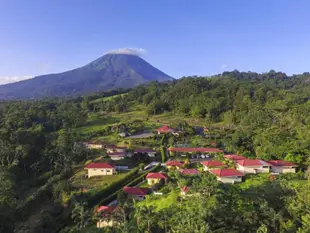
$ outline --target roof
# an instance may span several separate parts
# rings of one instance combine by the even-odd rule
[[[183,162],[179,161],[167,161],[166,164],[166,166],[173,166],[182,167],[183,166]]]
[[[170,128],[166,125],[164,125],[156,130],[159,132],[164,133],[175,132],[175,130],[171,128]]]
[[[143,153],[156,152],[155,150],[148,148],[142,149],[144,148],[139,148],[141,149],[135,149],[135,152],[138,153]]]
[[[254,160],[250,159],[244,159],[242,160],[236,160],[237,163],[242,166],[270,166],[272,165],[262,160],[252,159]]]
[[[192,152],[209,153],[222,153],[223,151],[217,148],[199,148],[183,147],[172,147],[168,149],[169,151],[174,152]]]
[[[184,186],[182,189],[183,192],[185,193],[189,191],[189,187],[188,186]]]
[[[126,186],[126,187],[123,188],[123,191],[130,195],[143,196],[148,195],[146,194],[150,193],[151,190],[147,188],[131,187]]]
[[[168,176],[166,174],[162,173],[148,173],[146,177],[146,179],[168,179]]]
[[[111,164],[104,162],[100,162],[96,163],[91,163],[84,168],[87,169],[96,169],[107,168],[105,169],[110,168],[114,168],[115,166]]]
[[[210,172],[219,177],[232,177],[239,176],[243,176],[245,175],[241,172],[235,169],[227,168],[223,169],[220,169],[210,170]]]
[[[226,157],[224,158],[235,160],[243,160],[247,158],[244,157],[239,155],[233,154],[228,154],[223,156]]]
[[[117,206],[99,206],[97,210],[97,212],[99,212],[103,214],[110,214],[114,212],[116,210]]]
[[[199,175],[200,173],[197,169],[193,168],[194,169],[183,169],[180,173],[184,175]]]
[[[114,153],[109,153],[108,155],[111,157],[124,157],[127,155],[123,152],[116,152]]]
[[[297,165],[291,162],[286,161],[282,160],[272,160],[267,162],[269,163],[273,166],[288,166],[297,167]]]
[[[225,165],[223,162],[215,160],[211,160],[209,161],[205,161],[201,162],[201,164],[207,167],[220,167]]]

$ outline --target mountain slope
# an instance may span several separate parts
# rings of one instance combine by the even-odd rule
[[[98,91],[104,91],[119,88],[130,88],[152,81],[164,81],[173,80],[173,78],[154,67],[138,56],[127,54],[106,54],[98,59],[82,67],[69,71],[57,74],[49,74],[35,77],[35,78],[18,82],[0,86],[0,99],[23,99],[47,97],[66,96],[83,94]]]

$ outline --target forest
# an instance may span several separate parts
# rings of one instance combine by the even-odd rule
[[[261,233],[274,232],[291,232],[306,233],[310,232],[310,142],[310,73],[290,76],[272,70],[267,73],[240,72],[236,70],[211,77],[186,77],[164,83],[155,82],[128,90],[121,90],[105,93],[96,93],[91,95],[75,98],[0,102],[0,233],[29,233],[40,232],[44,233],[95,232],[187,232],[202,233],[207,232],[257,232]],[[94,207],[101,201],[103,194],[99,195],[74,189],[70,183],[70,176],[87,161],[94,158],[94,153],[78,142],[95,138],[99,135],[110,135],[114,129],[108,128],[95,133],[91,132],[85,133],[80,130],[93,116],[105,116],[106,122],[101,120],[100,125],[104,126],[109,124],[109,117],[132,112],[138,108],[150,117],[166,113],[186,119],[200,119],[206,127],[222,129],[222,135],[217,141],[218,146],[227,152],[242,154],[247,157],[260,158],[266,160],[281,159],[297,163],[301,170],[296,174],[280,176],[277,180],[266,179],[257,186],[242,187],[219,184],[213,177],[207,175],[190,181],[171,173],[173,182],[166,189],[175,190],[180,182],[192,184],[196,191],[203,194],[173,203],[169,207],[158,210],[153,206],[144,206],[127,199],[121,193],[118,197],[121,209],[113,217],[119,220],[119,226],[112,228],[95,229]],[[133,173],[124,178],[130,180]],[[302,183],[294,182],[301,179]]]

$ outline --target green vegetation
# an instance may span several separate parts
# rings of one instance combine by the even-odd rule
[[[214,178],[206,175],[201,178],[186,178],[169,172],[169,184],[161,189],[164,194],[150,197],[145,201],[135,204],[123,197],[120,204],[124,210],[119,227],[114,228],[114,232],[160,232],[293,232],[305,233],[309,231],[309,198],[310,132],[310,86],[308,73],[291,77],[272,71],[262,74],[233,71],[213,77],[185,78],[168,83],[155,83],[120,92],[115,91],[105,98],[105,94],[62,100],[20,101],[0,103],[0,200],[0,233],[43,232],[51,233],[82,232],[94,225],[93,208],[100,204],[106,204],[122,194],[121,190],[124,185],[136,185],[143,181],[146,172],[139,172],[139,164],[154,161],[164,161],[168,159],[164,149],[174,145],[205,146],[219,147],[226,152],[238,153],[250,158],[273,159],[284,159],[298,164],[300,172],[296,174],[286,174],[272,177],[264,175],[247,176],[243,183],[230,186],[218,184]],[[129,172],[107,177],[85,179],[83,168],[86,162],[108,160],[106,153],[90,151],[82,143],[76,143],[85,140],[101,140],[106,143],[112,143],[132,149],[137,148],[156,148],[160,155],[154,159],[135,156],[129,160],[120,161],[119,165],[128,165],[134,169]],[[178,136],[168,135],[164,137],[157,134],[149,138],[130,139],[121,137],[120,133],[138,134],[142,132],[151,132],[163,124],[168,124],[180,132]],[[190,188],[189,194],[201,194],[182,198],[178,191],[187,184]],[[206,127],[210,129],[204,134],[195,132],[193,126]],[[105,229],[91,230],[95,232],[107,232]],[[122,205],[128,203],[128,208]],[[158,167],[150,171],[157,171]]]

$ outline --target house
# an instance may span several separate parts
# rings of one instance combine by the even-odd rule
[[[102,149],[104,147],[104,143],[95,141],[86,141],[88,142],[83,142],[84,145],[89,149]]]
[[[126,157],[126,153],[122,152],[113,152],[115,153],[110,153],[108,154],[111,160],[121,160],[125,158]]]
[[[168,176],[166,174],[162,173],[148,173],[146,177],[146,179],[148,183],[148,185],[153,185],[161,182],[161,180],[162,182],[163,180],[166,185],[167,179],[168,181]]]
[[[87,167],[83,168],[88,170],[88,178],[95,176],[112,175],[116,174],[116,170],[114,165],[104,162],[99,162],[97,163],[92,163],[86,166]]]
[[[239,155],[231,154],[226,154],[228,155],[224,155],[224,158],[236,161],[237,160],[243,160],[247,158],[244,157]]]
[[[172,133],[174,135],[178,135],[177,131],[174,129],[170,128],[166,125],[163,125],[163,126],[157,129],[156,130],[158,134],[163,134]]]
[[[242,182],[242,178],[244,175],[243,173],[237,170],[229,168],[223,168],[225,169],[221,169],[209,170],[209,172],[215,175],[216,175],[218,181],[219,181],[223,183],[227,183],[234,184],[232,183]]]
[[[123,191],[128,194],[128,197],[130,197],[136,200],[144,200],[146,195],[149,195],[147,194],[151,193],[151,189],[147,188],[133,187],[129,187],[127,186],[123,188]]]
[[[127,148],[125,147],[119,147],[115,145],[106,145],[105,148],[108,154],[109,153],[113,153],[118,152],[118,153],[122,152],[126,152]]]
[[[166,167],[169,169],[174,168],[179,169],[183,167],[184,163],[180,161],[167,161],[166,163]]]
[[[188,186],[184,186],[181,190],[181,195],[183,196],[187,195],[189,191],[189,187]]]
[[[204,154],[209,153],[223,153],[223,151],[219,149],[215,148],[200,148],[184,147],[171,147],[167,150],[170,152],[179,153],[200,153]]]
[[[280,160],[272,160],[267,162],[272,165],[271,170],[272,172],[277,173],[296,173],[296,169],[297,165],[291,162]]]
[[[191,169],[183,169],[179,172],[183,175],[186,175],[191,176],[200,175],[200,173],[197,169],[193,168]]]
[[[204,161],[200,163],[204,166],[203,167],[204,171],[207,171],[213,169],[217,169],[222,168],[226,165],[223,162],[215,160],[211,160],[209,161]]]
[[[155,156],[157,152],[155,150],[146,148],[147,149],[135,149],[134,154],[143,153],[141,154],[146,154],[150,157],[155,157]]]
[[[237,171],[238,170],[244,173],[250,174],[265,173],[269,173],[271,170],[272,165],[262,160],[256,159],[244,159],[242,160],[236,160],[237,167]]]
[[[112,227],[118,225],[119,225],[119,223],[116,219],[112,217],[113,214],[117,209],[119,207],[115,206],[99,206],[97,210],[99,217],[98,215],[99,220],[97,222],[97,228]]]

